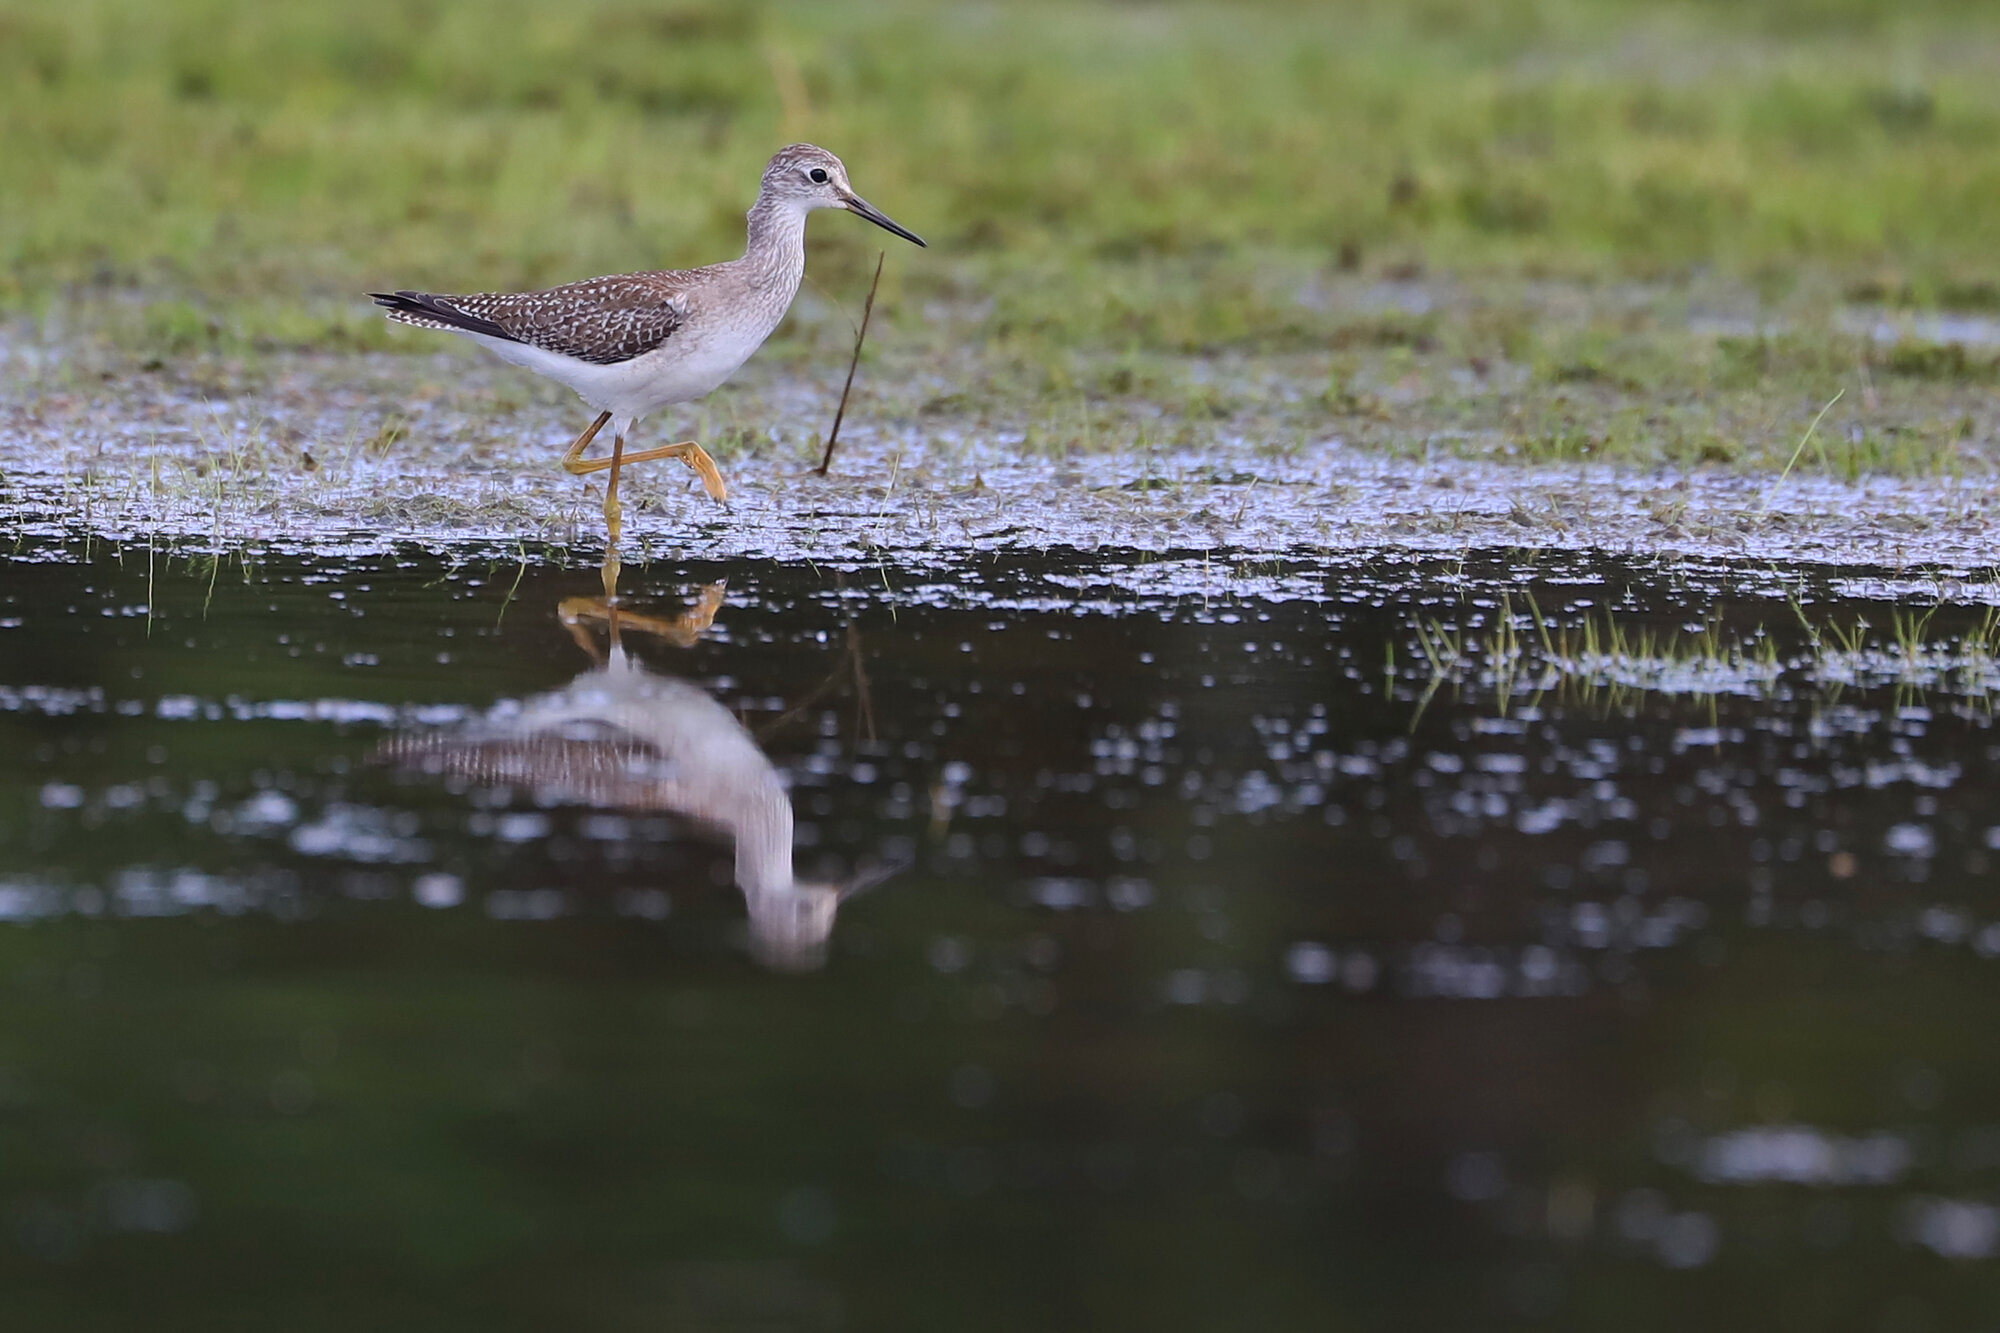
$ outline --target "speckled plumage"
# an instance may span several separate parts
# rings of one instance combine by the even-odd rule
[[[667,405],[699,399],[725,381],[780,324],[804,276],[804,221],[811,210],[842,207],[915,242],[924,243],[854,194],[838,157],[810,144],[794,144],[774,155],[764,172],[758,198],[748,215],[748,240],[743,258],[694,269],[634,273],[602,277],[535,292],[448,295],[407,290],[371,294],[396,322],[464,335],[504,358],[564,383],[611,418],[614,436],[621,439],[640,418]]]
[[[526,293],[485,293],[446,296],[405,290],[375,298],[389,307],[389,317],[397,322],[440,330],[476,332],[533,346],[595,365],[619,364],[655,350],[688,321],[686,286],[696,273],[663,271],[607,276]]]

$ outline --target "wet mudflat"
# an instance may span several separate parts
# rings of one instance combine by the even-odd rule
[[[1005,367],[965,346],[892,348],[862,379],[830,475],[814,475],[843,388],[840,359],[760,358],[700,410],[645,425],[640,443],[697,437],[715,456],[729,485],[726,510],[677,462],[637,465],[622,480],[629,559],[679,554],[805,562],[903,556],[931,564],[999,552],[1063,547],[1116,553],[1341,551],[1354,558],[1389,548],[1447,557],[1495,546],[1884,567],[1984,567],[2000,535],[2000,472],[1976,440],[2000,433],[1986,382],[1894,380],[1865,393],[1756,380],[1727,391],[1748,401],[1724,423],[1667,431],[1666,418],[1723,390],[1700,379],[1665,395],[1611,390],[1589,365],[1473,372],[1439,348],[1416,377],[1394,339],[1354,365],[1348,353],[1169,357],[1147,374],[1091,360],[1067,373],[1127,390],[1011,391]],[[0,526],[44,541],[86,532],[119,541],[243,551],[380,552],[399,540],[594,560],[600,554],[602,478],[572,478],[555,463],[589,418],[569,393],[462,350],[429,356],[273,352],[255,357],[146,361],[0,327]],[[1648,355],[1683,369],[1721,354],[1679,327]],[[1992,358],[1983,339],[1949,344],[1866,342],[1945,358]],[[1521,320],[1564,323],[1562,304],[1521,311]],[[1400,298],[1426,311],[1450,293],[1422,288]]]
[[[1969,1328],[2000,1318],[2000,1084],[1987,1046],[2000,996],[2000,740],[1992,731],[1992,588],[1904,569],[1649,562],[1584,555],[1230,557],[1212,550],[994,551],[953,559],[628,564],[615,628],[588,566],[562,568],[502,546],[212,558],[53,537],[22,539],[0,572],[0,967],[0,1309],[21,1326],[896,1328]]]

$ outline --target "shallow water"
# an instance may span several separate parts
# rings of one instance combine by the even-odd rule
[[[1929,625],[1930,656],[1806,654],[1799,617],[1888,616],[1909,571],[1654,565],[1584,556],[1226,560],[1211,553],[991,552],[960,563],[685,562],[629,567],[615,648],[588,569],[416,549],[224,563],[57,540],[22,542],[0,572],[0,1008],[0,1308],[17,1327],[1286,1328],[1969,1328],[2000,1318],[2000,1083],[1985,1040],[2000,997],[1998,749],[1981,660],[1950,648],[1984,613],[1947,604]],[[1713,624],[1792,636],[1766,661],[1473,651],[1527,605],[1555,630],[1610,612],[1667,640]],[[782,785],[795,817],[788,877],[767,816]],[[753,873],[689,809],[766,846]]]

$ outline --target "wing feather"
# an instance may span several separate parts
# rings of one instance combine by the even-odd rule
[[[619,364],[657,349],[685,324],[689,314],[683,275],[661,272],[603,277],[532,292],[447,295],[409,291],[370,294],[395,320],[416,326],[463,331],[515,341],[599,365]]]

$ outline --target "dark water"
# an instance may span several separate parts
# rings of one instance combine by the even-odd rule
[[[226,564],[31,547],[0,566],[0,1315],[14,1328],[1281,1329],[1974,1329],[2000,1324],[2000,924],[1996,742],[1985,703],[1941,681],[1836,691],[1787,669],[1761,687],[1701,696],[1561,682],[1539,692],[1431,680],[1418,629],[1491,626],[1500,586],[1557,620],[1616,603],[1632,625],[1781,625],[1796,615],[1751,573],[1491,562],[1217,571],[1204,557],[1137,568],[1062,552],[924,572],[744,564],[627,569],[630,621],[610,647],[591,571],[429,556]],[[687,811],[768,845],[790,786],[793,866],[767,845],[750,866]],[[712,627],[668,623],[723,580]]]

